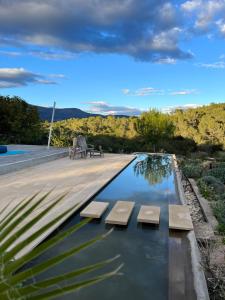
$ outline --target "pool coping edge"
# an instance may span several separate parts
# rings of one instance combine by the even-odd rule
[[[197,297],[198,300],[210,300],[208,292],[208,289],[204,272],[200,262],[201,260],[200,253],[194,231],[194,229],[187,234],[190,243],[191,249],[191,254],[192,266],[194,285]],[[174,175],[179,198],[182,204],[186,204],[185,196],[181,180],[181,174],[180,172],[175,154],[172,154],[172,159],[174,171]]]

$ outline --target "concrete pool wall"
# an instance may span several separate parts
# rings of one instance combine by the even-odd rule
[[[194,285],[198,300],[210,300],[209,296],[208,291],[206,280],[204,272],[200,262],[201,260],[200,254],[197,242],[194,231],[190,231],[187,236],[189,240],[190,244],[191,254],[192,268],[194,283]],[[176,182],[177,189],[181,203],[186,204],[185,196],[181,179],[181,174],[178,165],[176,157],[176,155],[172,154],[173,160],[173,164]]]

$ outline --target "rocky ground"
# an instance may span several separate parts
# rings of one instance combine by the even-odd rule
[[[184,189],[186,201],[186,203],[189,207],[194,227],[196,237],[198,241],[201,241],[214,239],[214,233],[212,227],[206,221],[200,205],[197,197],[193,190],[191,185],[189,181],[185,178],[184,179],[183,177],[182,182]]]
[[[213,229],[208,223],[205,219],[202,209],[200,205],[197,197],[190,183],[186,178],[182,178],[182,182],[185,193],[186,203],[189,207],[194,227],[195,234],[198,242],[202,260],[202,265],[204,269],[210,296],[210,299],[215,300],[225,300],[225,247],[220,236],[214,234]]]

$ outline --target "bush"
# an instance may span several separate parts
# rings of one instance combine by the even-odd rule
[[[225,183],[225,168],[213,168],[215,169],[211,169],[207,171],[206,170],[206,175],[213,176],[219,179],[220,181],[221,179],[221,182]]]
[[[225,151],[219,151],[215,153],[214,156],[216,159],[217,157],[217,160],[225,161]]]
[[[215,201],[217,200],[217,196],[216,196],[214,191],[212,187],[206,184],[204,180],[199,179],[197,182],[200,192],[204,198],[205,198],[211,201]]]
[[[225,162],[216,162],[212,164],[212,168],[225,168]]]
[[[225,193],[225,187],[223,183],[217,178],[213,176],[206,176],[202,177],[199,181],[201,186],[201,183],[205,183],[208,186],[212,187],[214,191],[218,194],[222,194]]]
[[[219,223],[217,229],[220,234],[225,235],[225,224]]]
[[[201,176],[203,172],[203,167],[200,165],[194,165],[190,164],[192,165],[186,165],[182,168],[183,172],[186,177],[195,178],[197,178],[201,177]]]
[[[197,147],[200,152],[207,152],[208,154],[209,155],[210,155],[221,150],[222,148],[222,146],[221,145],[207,144],[199,144],[201,145],[197,145],[199,146]]]
[[[213,206],[213,208],[215,216],[217,219],[219,223],[218,230],[219,232],[225,234],[225,202],[221,201],[216,202]]]
[[[224,202],[225,204],[225,193],[224,193],[219,196],[220,200]]]
[[[196,150],[196,144],[193,140],[182,138],[184,137],[174,137],[176,138],[168,139],[164,139],[159,142],[159,148],[163,149],[164,150],[168,153],[180,154],[181,155],[186,155]]]
[[[191,153],[191,158],[194,159],[204,159],[208,157],[208,153],[207,152],[199,151],[197,152]]]

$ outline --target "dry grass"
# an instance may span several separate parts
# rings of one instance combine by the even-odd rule
[[[202,263],[204,270],[211,300],[225,300],[225,259],[224,261],[225,255],[225,251],[223,246],[220,240],[215,242],[206,240],[206,241],[199,243],[201,253]]]

